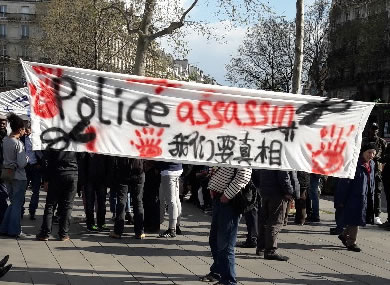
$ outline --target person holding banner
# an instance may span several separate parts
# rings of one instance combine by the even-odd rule
[[[374,202],[375,178],[375,163],[373,160],[377,153],[375,141],[369,143],[365,143],[362,147],[354,179],[341,179],[338,184],[337,188],[339,196],[338,203],[339,203],[338,207],[343,208],[344,215],[343,216],[345,227],[344,231],[338,237],[347,248],[349,251],[360,252],[361,250],[356,243],[359,227],[360,226],[365,226],[367,221],[368,209],[369,207],[373,207]]]
[[[47,162],[46,168],[44,172],[44,187],[47,192],[45,208],[41,229],[36,238],[41,241],[47,241],[51,232],[53,217],[56,205],[58,204],[59,221],[58,238],[61,241],[69,241],[70,239],[69,235],[68,235],[72,210],[75,197],[77,192],[78,172],[78,165],[82,155],[74,152],[68,151],[49,150],[44,153],[44,158]]]
[[[11,113],[8,117],[12,131],[11,134],[3,139],[3,163],[2,172],[7,170],[9,174],[7,178],[6,185],[10,199],[10,205],[6,211],[0,227],[0,233],[12,237],[19,237],[21,233],[21,212],[25,197],[25,193],[27,184],[27,180],[26,173],[24,169],[28,163],[23,143],[19,140],[25,133],[25,124],[21,118],[15,114]]]
[[[237,284],[235,266],[235,256],[234,249],[236,242],[238,227],[240,216],[234,209],[232,205],[229,201],[243,189],[250,181],[252,172],[252,168],[241,168],[237,169],[233,168],[218,167],[210,179],[208,186],[213,203],[213,210],[209,241],[213,259],[213,263],[210,268],[210,272],[199,279],[204,282],[210,282],[219,281],[215,284],[232,285]]]

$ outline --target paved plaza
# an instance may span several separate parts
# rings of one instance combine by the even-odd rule
[[[40,210],[36,221],[30,221],[26,215],[22,223],[25,237],[18,239],[1,238],[0,257],[9,254],[13,270],[0,280],[0,285],[29,284],[99,285],[140,284],[204,284],[197,279],[208,272],[211,261],[211,257],[208,244],[208,235],[211,217],[192,205],[184,202],[183,235],[173,239],[157,238],[157,234],[149,234],[145,240],[134,240],[132,226],[126,226],[124,237],[120,240],[109,239],[108,234],[92,234],[87,232],[83,218],[82,201],[78,199],[74,210],[71,228],[71,242],[61,242],[54,239],[44,243],[33,239],[38,231],[42,218],[45,197],[42,195],[39,206]],[[346,251],[336,236],[329,235],[329,227],[333,225],[333,202],[325,197],[320,201],[322,222],[317,225],[298,226],[291,224],[284,228],[279,238],[280,253],[290,257],[289,262],[268,261],[256,256],[253,249],[236,249],[237,273],[239,284],[311,284],[315,285],[326,284],[390,284],[390,231],[385,231],[375,226],[369,226],[360,231],[358,241],[363,251],[359,253]],[[244,240],[245,226],[242,220],[238,240]],[[382,214],[383,221],[388,214]],[[57,226],[52,230],[56,234]]]

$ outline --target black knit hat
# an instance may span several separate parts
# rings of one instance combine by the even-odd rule
[[[374,142],[369,142],[362,144],[361,151],[361,153],[362,153],[370,149],[375,149],[377,151],[376,143]]]

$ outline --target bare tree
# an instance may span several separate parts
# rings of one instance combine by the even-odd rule
[[[304,53],[304,58],[303,75],[306,81],[310,83],[310,91],[315,93],[311,94],[322,96],[323,94],[325,81],[327,77],[327,71],[326,64],[328,53],[328,48],[329,42],[328,38],[329,28],[329,16],[331,1],[329,0],[316,0],[311,6],[307,7],[307,12],[305,18],[305,30]]]
[[[190,25],[204,31],[204,27],[203,23],[188,20],[189,14],[198,4],[200,0],[192,0],[188,7],[182,8],[180,0],[168,0],[164,1],[164,7],[156,0],[134,0],[124,9],[122,0],[114,0],[107,10],[115,10],[125,21],[128,34],[137,36],[137,42],[135,62],[133,70],[133,74],[140,75],[145,75],[145,63],[146,51],[151,43],[159,38],[172,35],[186,25]],[[259,7],[265,7],[261,0],[246,0],[242,1],[234,0],[223,0],[211,1],[205,1],[219,6],[220,15],[224,14],[232,20],[241,22],[246,20],[251,16],[259,13]]]
[[[256,88],[260,89],[278,91],[291,92],[291,82],[294,63],[294,41],[295,37],[294,30],[294,23],[288,21],[281,17],[271,16],[269,18],[263,19],[256,25],[248,31],[243,43],[239,48],[238,52],[238,56],[233,58],[227,68],[227,79],[231,82],[242,87]]]

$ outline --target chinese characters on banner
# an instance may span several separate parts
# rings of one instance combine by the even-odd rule
[[[34,149],[57,149],[81,152],[86,151],[112,155],[138,157],[149,159],[211,165],[276,169],[293,169],[341,177],[353,178],[361,145],[361,135],[369,115],[374,105],[370,103],[328,99],[319,97],[226,87],[142,77],[27,62],[23,62],[31,98],[31,113]]]

